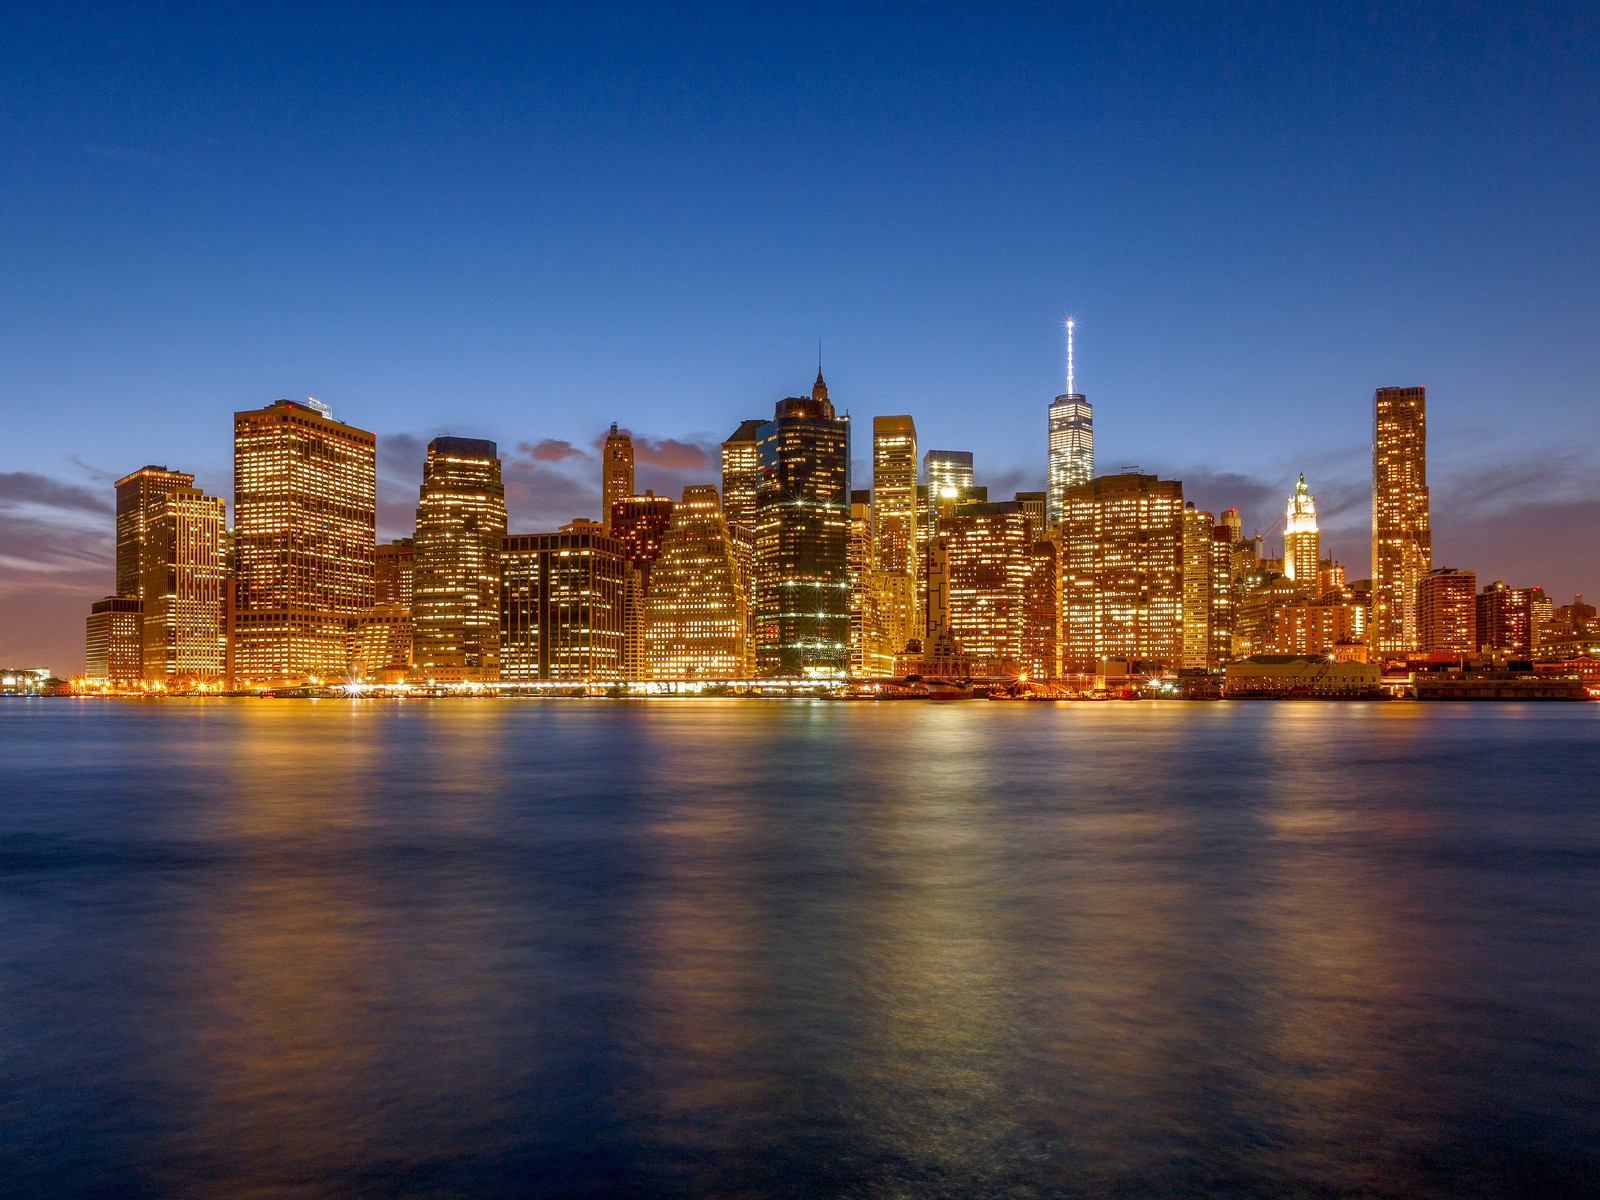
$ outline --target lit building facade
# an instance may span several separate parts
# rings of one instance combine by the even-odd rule
[[[756,518],[756,483],[758,459],[757,446],[763,422],[757,419],[742,421],[736,431],[721,445],[722,501],[724,518],[731,530],[753,541]]]
[[[224,624],[225,561],[224,556],[225,502],[193,488],[180,488],[166,493],[161,512],[147,521],[140,592],[143,597],[143,668],[145,680],[172,686],[220,682],[226,671]]]
[[[507,536],[502,542],[501,589],[501,679],[506,682],[556,681],[575,683],[620,682],[623,634],[623,559],[618,546],[597,521],[581,520],[570,523],[555,533]]]
[[[1502,581],[1497,580],[1485,586],[1477,598],[1476,639],[1480,646],[1514,657],[1525,658],[1531,655],[1534,647],[1534,627],[1533,606],[1535,589],[1510,587]]]
[[[1319,595],[1320,545],[1314,498],[1309,491],[1302,473],[1287,504],[1284,540],[1284,576],[1314,596]]]
[[[1032,680],[1051,680],[1060,674],[1060,644],[1059,571],[1057,543],[1052,537],[1033,541],[1028,550],[1022,592],[1021,666]],[[1030,528],[1033,523],[1025,511],[1024,515]]]
[[[1474,572],[1440,568],[1432,570],[1418,582],[1416,600],[1419,650],[1426,652],[1443,652],[1464,656],[1478,652],[1476,576]]]
[[[620,431],[616,423],[612,423],[603,445],[602,456],[602,522],[607,534],[611,529],[614,505],[634,494],[634,449],[630,434],[626,431]]]
[[[681,499],[673,508],[659,558],[654,563],[647,600],[646,655],[649,678],[668,680],[726,680],[748,678],[752,670],[747,617],[732,540],[714,486],[686,486]]]
[[[969,502],[939,522],[938,536],[942,544],[947,580],[946,625],[961,650],[970,655],[1019,662],[1023,661],[1024,592],[1031,565],[1027,520],[1016,502]]]
[[[498,678],[500,639],[500,554],[507,523],[500,459],[494,441],[440,436],[430,443],[423,471],[414,538],[414,593],[411,608],[413,670],[418,678],[441,682],[491,682]]]
[[[849,522],[849,419],[836,416],[820,371],[810,398],[790,397],[777,403],[774,419],[760,426],[757,454],[755,549],[757,671],[763,675],[800,676],[843,676],[848,666],[849,618],[848,544]]]
[[[234,644],[235,669],[242,683],[263,684],[339,678],[347,671],[349,624],[373,608],[375,544],[375,438],[372,433],[335,421],[324,406],[281,400],[262,409],[234,414],[236,605]]]
[[[375,556],[375,605],[383,607],[411,608],[414,592],[414,538],[403,538],[377,546]]]
[[[1073,339],[1075,322],[1069,317],[1067,323],[1067,382],[1065,392],[1055,397],[1048,411],[1048,433],[1047,522],[1052,528],[1060,524],[1063,518],[1066,490],[1090,482],[1094,476],[1092,408],[1084,395],[1076,391]]]
[[[1354,612],[1355,606],[1341,601],[1313,600],[1301,595],[1273,609],[1273,633],[1267,640],[1266,653],[1280,655],[1316,655],[1345,658],[1349,656],[1335,652],[1358,641]]]
[[[110,596],[93,602],[86,624],[86,680],[115,687],[135,686],[143,677],[143,629],[141,601],[131,596]]]
[[[1182,657],[1184,504],[1181,483],[1134,472],[1100,477],[1066,492],[1062,527],[1062,671],[1071,674],[1093,674],[1102,660],[1121,660],[1146,664],[1144,670],[1175,670]]]
[[[659,559],[674,507],[673,500],[648,492],[641,496],[631,496],[612,504],[611,535],[616,541],[624,563],[623,592],[623,642],[622,677],[626,680],[642,680],[648,677],[646,633],[648,616],[646,606],[654,563]]]
[[[886,674],[892,671],[892,659],[911,638],[920,636],[921,624],[916,583],[918,543],[917,437],[914,422],[909,415],[875,417],[873,421],[873,474],[871,494],[871,562],[873,603],[876,609],[868,637],[871,658],[870,673]]]
[[[872,533],[873,519],[870,490],[856,489],[850,493],[850,517],[847,544],[847,568],[849,607],[848,668],[852,675],[869,674],[869,642],[873,637],[878,621],[876,581],[872,567]]]
[[[1424,387],[1378,388],[1374,400],[1374,447],[1371,642],[1378,656],[1397,656],[1423,647],[1416,607],[1419,584],[1432,568],[1432,551],[1428,488],[1426,482],[1426,400]]]
[[[172,471],[163,466],[149,465],[129,474],[115,482],[116,562],[115,595],[143,599],[141,588],[144,569],[143,552],[147,542],[146,532],[151,521],[165,510],[165,498],[176,490],[193,487],[194,475]]]
[[[1181,668],[1191,670],[1205,670],[1215,665],[1212,660],[1211,624],[1212,606],[1212,550],[1215,521],[1211,513],[1200,510],[1192,502],[1185,504],[1183,515],[1183,595]]]

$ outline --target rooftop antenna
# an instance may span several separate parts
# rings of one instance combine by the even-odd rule
[[[822,372],[822,340],[819,336],[818,343],[818,375],[821,376]]]
[[[1066,390],[1068,395],[1075,395],[1074,382],[1074,355],[1073,336],[1075,325],[1075,318],[1069,315],[1066,319],[1067,343],[1067,385]]]

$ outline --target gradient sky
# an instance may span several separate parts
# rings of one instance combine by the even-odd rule
[[[425,441],[441,432],[497,439],[507,463],[512,530],[529,533],[599,509],[594,441],[614,419],[641,437],[641,487],[717,480],[714,443],[812,381],[819,336],[833,399],[856,419],[859,465],[873,414],[912,412],[924,448],[969,448],[995,494],[1043,486],[1046,406],[1063,385],[1062,317],[1078,316],[1078,384],[1095,406],[1098,469],[1141,468],[1180,478],[1203,507],[1240,506],[1247,529],[1271,526],[1302,469],[1318,498],[1327,541],[1356,578],[1368,574],[1371,393],[1377,385],[1428,385],[1436,562],[1569,595],[1600,590],[1600,17],[1591,5],[1300,12],[1300,7],[875,7],[514,7],[461,15],[401,6],[27,6],[0,15],[0,665],[80,669],[87,604],[112,588],[111,480],[149,461],[189,471],[231,503],[231,412],[309,394],[380,437],[380,537],[408,534]]]

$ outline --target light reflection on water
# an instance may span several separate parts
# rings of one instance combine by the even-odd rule
[[[53,703],[0,706],[0,1181],[14,1195],[564,1195],[1591,1195],[1600,1165],[1600,710],[1592,706],[1244,705],[849,705],[797,702]]]

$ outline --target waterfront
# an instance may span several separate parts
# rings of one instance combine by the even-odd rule
[[[14,1195],[1077,1195],[1554,1196],[1592,1194],[1600,1160],[1600,709],[1589,705],[871,705],[703,700],[680,702],[13,701],[0,709],[0,1181]]]

